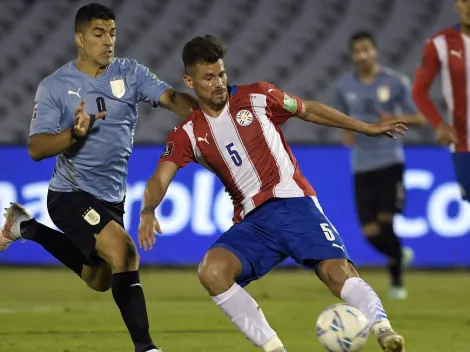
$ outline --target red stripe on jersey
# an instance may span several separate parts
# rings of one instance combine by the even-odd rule
[[[453,106],[453,126],[456,131],[459,143],[456,146],[456,151],[468,151],[467,129],[468,113],[467,102],[468,98],[467,81],[468,72],[467,69],[467,55],[462,35],[450,37],[446,35],[448,62],[450,68],[450,78],[452,90]],[[453,52],[457,52],[461,53],[461,58],[452,55]]]

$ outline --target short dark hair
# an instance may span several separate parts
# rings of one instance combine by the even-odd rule
[[[92,20],[96,19],[107,20],[115,20],[115,15],[111,9],[107,7],[100,4],[95,3],[91,3],[84,6],[79,9],[76,14],[75,21],[75,32],[79,32],[81,27],[85,24],[89,24]]]
[[[224,58],[226,51],[226,49],[222,43],[218,39],[213,36],[209,35],[199,36],[192,39],[184,45],[182,56],[183,61],[185,69],[189,66],[193,66],[198,63],[207,63],[211,64],[216,62],[220,59]]]
[[[374,36],[369,32],[367,31],[359,31],[352,34],[349,41],[349,48],[352,49],[352,47],[356,41],[363,40],[369,40],[376,48],[377,46]]]

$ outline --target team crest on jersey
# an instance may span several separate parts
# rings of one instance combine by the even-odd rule
[[[100,222],[100,215],[97,211],[90,207],[84,212],[83,217],[83,219],[89,223],[90,225],[95,226],[99,224]]]
[[[243,126],[247,126],[251,124],[253,120],[253,114],[248,110],[241,110],[237,113],[236,118],[236,119],[239,125]]]
[[[382,102],[386,102],[390,99],[391,95],[391,92],[389,87],[387,86],[379,86],[377,90],[377,95],[378,99]]]
[[[114,79],[110,81],[110,84],[113,95],[118,98],[122,98],[124,95],[126,91],[124,79],[122,78],[114,78]]]

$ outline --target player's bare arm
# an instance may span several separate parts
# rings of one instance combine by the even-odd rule
[[[423,115],[419,114],[396,115],[386,114],[388,113],[382,113],[380,117],[382,121],[397,119],[403,120],[407,122],[405,123],[410,126],[422,127],[426,125],[426,120]]]
[[[369,136],[374,136],[385,135],[390,138],[396,139],[393,133],[404,135],[407,129],[406,125],[407,121],[403,119],[391,119],[386,121],[382,121],[376,124],[367,124],[352,118],[331,107],[325,105],[318,102],[308,100],[304,100],[302,104],[302,109],[298,115],[299,118],[305,121],[327,126],[340,128],[354,132],[360,133]]]
[[[95,115],[90,115],[85,112],[85,102],[83,99],[75,112],[74,127],[57,134],[44,133],[31,136],[28,145],[28,152],[31,158],[35,161],[39,161],[43,159],[55,156],[67,150],[79,140],[85,137],[88,133],[96,120],[104,118],[106,116],[106,112],[101,112]]]
[[[188,117],[194,108],[198,107],[198,103],[196,99],[191,95],[187,93],[178,92],[173,89],[168,89],[160,96],[159,103],[160,106],[175,113],[182,118]]]
[[[163,233],[155,216],[155,210],[162,201],[173,178],[178,170],[178,166],[174,163],[169,161],[164,161],[159,164],[156,170],[147,183],[142,204],[143,204],[138,231],[139,246],[145,250],[151,250],[153,245],[155,242],[155,230],[160,234]]]

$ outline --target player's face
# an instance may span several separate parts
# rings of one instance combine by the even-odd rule
[[[114,20],[107,20],[93,19],[87,27],[85,27],[82,33],[78,33],[76,38],[77,44],[82,50],[83,53],[86,58],[92,60],[100,66],[108,66],[112,61],[114,57],[114,50],[116,39],[116,26]]]
[[[374,44],[371,40],[367,39],[361,39],[355,41],[352,45],[351,50],[352,60],[359,70],[367,70],[371,68],[377,61],[377,50]]]
[[[456,0],[455,3],[455,8],[459,16],[460,21],[463,25],[470,26],[470,0]]]
[[[223,60],[219,59],[216,63],[211,64],[207,63],[199,63],[189,69],[188,74],[184,76],[185,83],[189,88],[194,89],[198,99],[210,105],[215,110],[223,109],[228,99],[227,82],[227,78]]]

